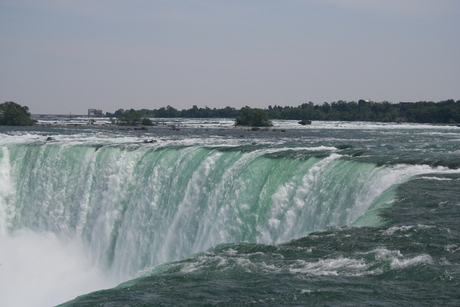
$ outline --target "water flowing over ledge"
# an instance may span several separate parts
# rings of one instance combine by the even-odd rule
[[[242,242],[277,244],[329,226],[351,225],[372,206],[383,205],[373,203],[383,192],[417,173],[429,170],[414,166],[378,167],[372,164],[345,160],[338,154],[332,153],[324,158],[305,155],[297,159],[266,156],[275,152],[282,155],[283,151],[262,149],[249,152],[192,147],[151,149],[120,146],[95,147],[91,146],[19,145],[3,150],[1,163],[2,167],[2,228],[7,232],[23,229],[52,232],[61,237],[77,238],[85,244],[98,266],[112,270],[121,278],[135,275],[138,271],[154,265],[177,260],[224,242]],[[392,200],[388,197],[380,202]]]
[[[37,253],[31,242],[41,242],[40,246],[49,246],[50,252],[46,258],[52,258],[55,253],[84,265],[69,265],[82,273],[81,282],[96,281],[93,289],[108,287],[135,277],[157,265],[184,259],[192,254],[203,252],[222,243],[255,243],[271,245],[284,243],[301,237],[313,231],[333,226],[360,225],[382,225],[382,221],[378,216],[379,210],[393,203],[397,186],[420,174],[424,175],[457,172],[452,169],[421,164],[394,163],[384,164],[367,158],[368,153],[352,144],[363,141],[358,137],[352,140],[305,142],[292,146],[290,138],[262,139],[244,141],[226,138],[203,141],[191,138],[165,139],[153,144],[143,144],[142,138],[119,134],[109,137],[97,133],[86,138],[79,133],[59,134],[58,141],[45,142],[43,134],[4,135],[0,149],[0,228],[3,245],[14,249]],[[71,257],[65,252],[69,247],[75,251]]]

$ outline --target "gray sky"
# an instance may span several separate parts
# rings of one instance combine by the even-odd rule
[[[85,114],[88,108],[97,108],[112,112],[120,108],[153,109],[169,105],[179,109],[187,109],[193,106],[214,108],[251,106],[264,108],[270,105],[296,106],[309,101],[320,104],[326,101],[369,99],[376,101],[438,101],[448,99],[460,100],[460,0],[226,0],[130,0],[0,0],[0,102],[11,101],[28,106],[32,113]]]

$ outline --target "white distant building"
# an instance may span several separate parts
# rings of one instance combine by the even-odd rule
[[[103,116],[102,111],[103,110],[97,109],[88,109],[88,116],[90,117],[94,117]]]

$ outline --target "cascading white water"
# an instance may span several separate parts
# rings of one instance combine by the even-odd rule
[[[4,254],[9,250],[17,249],[22,253],[38,253],[30,242],[39,242],[37,250],[48,249],[40,258],[52,259],[56,253],[63,259],[74,259],[89,271],[80,279],[92,278],[94,271],[100,277],[102,288],[135,277],[138,272],[155,265],[184,258],[193,253],[202,251],[222,242],[251,242],[275,244],[299,237],[310,231],[330,226],[350,225],[363,214],[384,191],[416,174],[430,171],[413,166],[378,167],[373,164],[343,159],[340,155],[332,153],[325,157],[301,155],[295,158],[283,155],[283,149],[259,149],[246,152],[235,150],[192,146],[186,147],[156,147],[125,145],[94,146],[55,144],[20,144],[0,148],[0,227]],[[66,246],[78,246],[79,253],[65,254]],[[75,270],[84,271],[78,264]],[[72,270],[61,274],[75,274]],[[277,157],[269,156],[274,152],[278,153]],[[25,269],[28,275],[34,269]],[[13,266],[23,266],[17,262]]]

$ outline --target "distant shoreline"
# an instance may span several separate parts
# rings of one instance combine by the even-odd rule
[[[74,114],[31,114],[32,117],[49,117],[53,116],[58,117],[89,117],[94,118],[97,116],[89,116],[86,114],[82,115]],[[101,116],[104,117],[108,117],[106,116]]]

